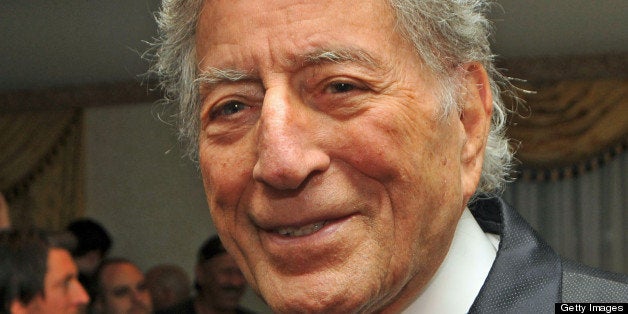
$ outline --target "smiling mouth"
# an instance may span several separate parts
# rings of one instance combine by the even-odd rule
[[[289,237],[300,237],[309,235],[314,233],[318,231],[324,227],[327,223],[327,221],[321,221],[323,222],[318,222],[304,226],[300,227],[289,227],[279,228],[274,231],[282,236]]]

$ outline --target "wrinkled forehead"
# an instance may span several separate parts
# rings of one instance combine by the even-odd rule
[[[262,26],[278,22],[285,22],[299,24],[306,24],[310,22],[333,17],[350,23],[359,22],[377,23],[377,20],[361,21],[359,15],[362,11],[371,13],[381,19],[385,18],[385,15],[393,12],[391,3],[386,0],[319,0],[315,1],[307,0],[211,0],[202,2],[199,7],[201,11],[198,18],[197,28],[202,28],[204,22],[210,21],[218,27],[212,30],[218,30],[228,28],[232,25]],[[254,32],[255,28],[249,30]]]
[[[197,59],[201,68],[210,66],[221,68],[228,68],[248,62],[296,63],[298,56],[328,47],[359,44],[357,38],[365,38],[384,43],[394,30],[394,21],[392,11],[389,4],[383,0],[369,0],[365,1],[351,0],[292,1],[286,0],[263,0],[259,1],[241,0],[219,0],[204,2],[197,26],[196,38],[196,47]]]

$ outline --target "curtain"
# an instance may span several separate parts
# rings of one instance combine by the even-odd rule
[[[13,228],[36,227],[54,231],[62,230],[71,220],[82,215],[84,210],[83,197],[82,110],[71,108],[56,111],[41,110],[0,113],[0,190],[6,198],[9,205],[9,214]]]
[[[517,157],[521,162],[521,175],[527,179],[538,180],[555,180],[572,177],[587,171],[597,169],[600,165],[608,162],[623,151],[628,141],[628,79],[597,79],[593,80],[562,80],[554,83],[528,84],[524,88],[536,91],[535,93],[522,95],[527,106],[512,117],[512,126],[508,129],[509,137],[518,140]]]
[[[556,251],[563,256],[589,265],[616,272],[628,273],[628,215],[625,209],[628,204],[628,154],[624,153],[619,157],[595,171],[585,173],[575,178],[556,181],[532,181],[520,180],[510,184],[504,194],[504,198],[518,210]]]
[[[72,220],[83,215],[84,211],[83,186],[83,108],[96,106],[153,102],[162,97],[159,93],[139,84],[135,81],[106,84],[75,86],[51,89],[16,91],[0,93],[0,192],[4,194],[10,206],[10,217],[14,227],[38,227],[55,231],[62,229]]]
[[[517,171],[518,179],[507,187],[504,196],[561,255],[595,267],[628,274],[628,216],[625,209],[628,204],[628,104],[627,54],[616,57],[594,58],[584,58],[569,62],[524,62],[520,68],[530,72],[520,75],[532,79],[522,87],[535,92],[518,95],[526,102],[512,118],[508,133],[509,137],[516,140],[516,157],[519,162]]]

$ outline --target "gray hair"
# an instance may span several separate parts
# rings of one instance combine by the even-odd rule
[[[490,4],[487,0],[389,0],[398,22],[397,31],[414,45],[418,55],[435,74],[440,77],[443,103],[442,113],[447,114],[460,110],[457,105],[461,86],[454,69],[468,62],[480,62],[488,73],[491,90],[493,94],[493,110],[490,133],[488,137],[481,178],[475,194],[498,192],[508,180],[512,159],[512,153],[505,132],[506,119],[508,111],[500,95],[504,92],[512,92],[512,84],[495,68],[489,42],[491,31],[490,23],[486,17]],[[160,78],[160,86],[165,93],[164,104],[178,106],[179,139],[187,143],[187,154],[195,160],[198,153],[199,120],[200,102],[196,84],[195,31],[203,0],[163,0],[161,10],[156,17],[159,28],[159,37],[154,45],[156,59],[151,71]]]

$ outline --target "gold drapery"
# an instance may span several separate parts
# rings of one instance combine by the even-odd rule
[[[83,109],[88,107],[153,102],[160,98],[159,93],[141,85],[136,81],[116,83],[65,87],[37,90],[9,91],[0,93],[0,190],[6,197],[9,203],[12,223],[15,227],[37,227],[57,231],[65,227],[69,221],[84,214],[84,204]]]
[[[60,230],[71,220],[82,215],[84,210],[83,195],[83,180],[82,109],[68,108],[61,110],[40,110],[0,113],[0,189],[9,202],[12,225],[17,228],[37,227],[55,231]]]
[[[628,137],[628,81],[624,80],[611,79],[609,80],[587,80],[561,81],[553,84],[528,87],[538,92],[524,96],[530,111],[525,110],[514,117],[512,125],[509,129],[509,136],[520,141],[516,154],[522,165],[522,174],[524,178],[540,180],[570,177],[591,169],[595,169],[600,165],[609,161],[615,156],[624,151]]]
[[[564,58],[526,59],[518,60],[506,65],[511,71],[511,76],[526,78],[529,82],[516,84],[520,87],[533,93],[521,93],[517,95],[524,100],[525,104],[517,107],[517,114],[512,116],[507,133],[509,138],[514,139],[516,151],[515,156],[519,162],[518,175],[525,180],[540,181],[553,181],[573,177],[590,170],[595,170],[626,151],[628,143],[628,54]]]

